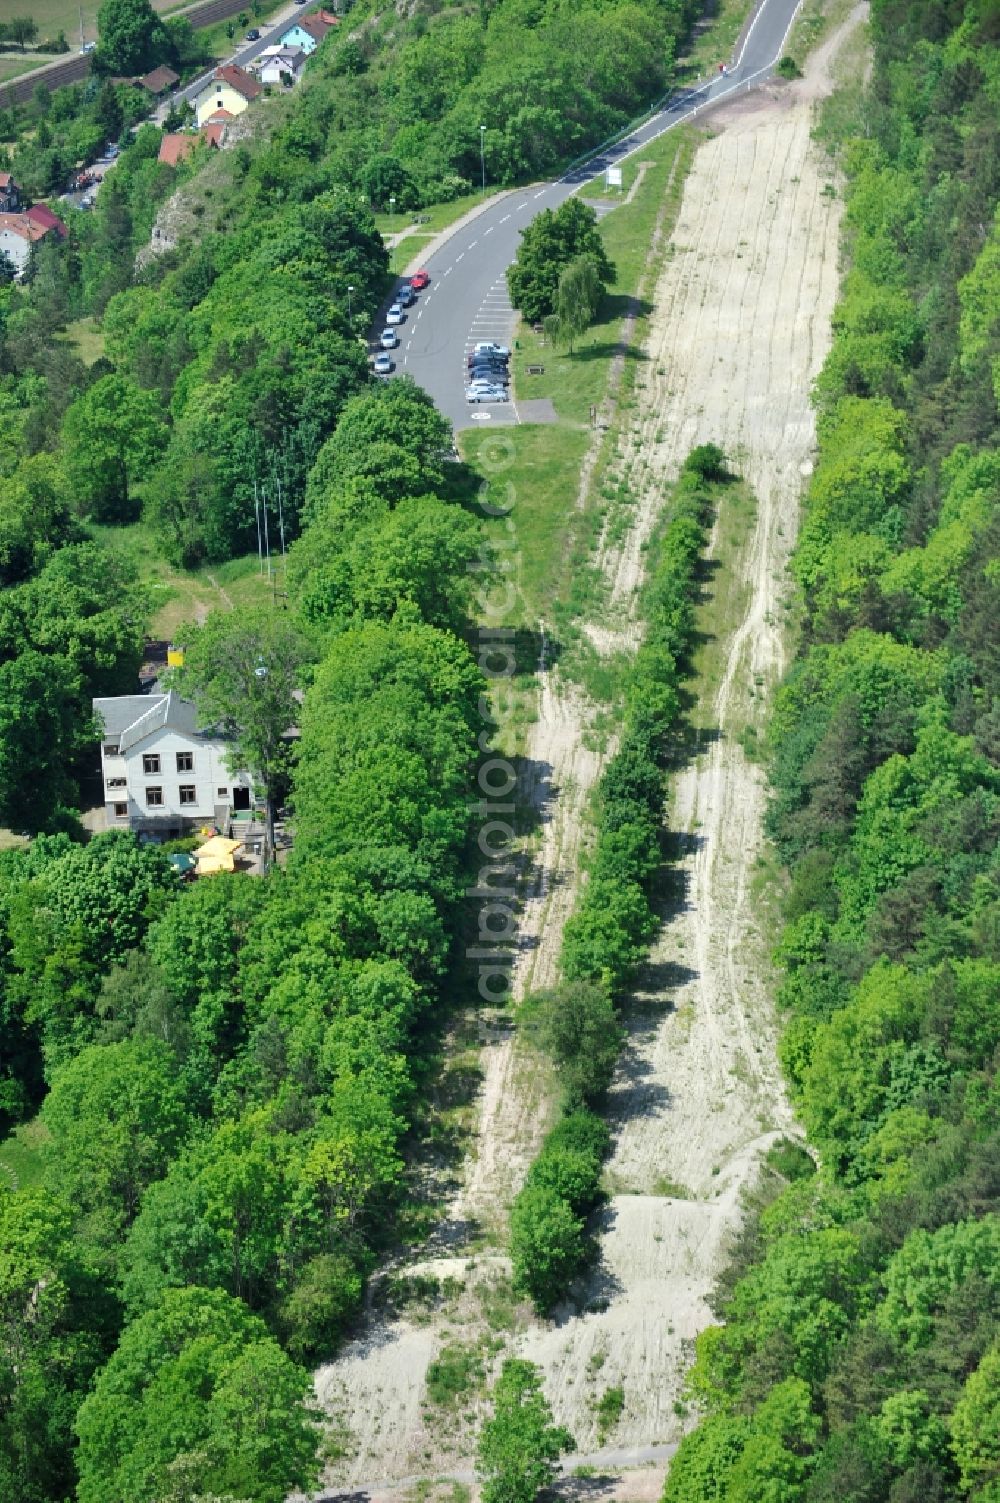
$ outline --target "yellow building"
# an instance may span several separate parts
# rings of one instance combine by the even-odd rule
[[[227,64],[216,69],[211,81],[207,83],[195,99],[196,121],[200,127],[212,116],[221,111],[234,117],[242,113],[263,91],[263,85],[236,64]]]

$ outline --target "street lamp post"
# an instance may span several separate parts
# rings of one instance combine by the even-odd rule
[[[395,254],[394,231],[394,213],[396,200],[395,196],[390,196],[389,200],[390,216],[390,238],[392,241],[390,248],[390,273],[394,275]]]
[[[482,196],[485,197],[485,186],[486,182],[485,171],[485,138],[486,126],[481,124],[479,128],[480,132],[481,160]]]
[[[354,289],[354,286],[349,284],[347,287],[348,301],[348,310],[349,322],[351,321],[352,313],[352,297]]]

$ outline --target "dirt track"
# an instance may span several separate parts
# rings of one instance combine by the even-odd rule
[[[621,466],[637,499],[632,526],[622,541],[602,551],[611,589],[611,612],[591,633],[599,647],[635,642],[644,549],[668,483],[692,445],[720,443],[751,485],[758,502],[756,523],[734,566],[748,604],[720,645],[718,689],[699,715],[720,733],[677,779],[670,827],[690,834],[686,905],[659,936],[613,1094],[616,1142],[608,1174],[616,1192],[604,1219],[595,1313],[527,1330],[515,1346],[541,1364],[557,1418],[571,1426],[581,1451],[599,1450],[592,1406],[604,1387],[623,1384],[626,1409],[607,1444],[624,1450],[677,1440],[685,1423],[674,1412],[693,1337],[711,1318],[705,1302],[739,1213],[739,1197],[772,1136],[791,1125],[775,1060],[764,947],[751,900],[751,880],[761,841],[762,779],[735,739],[756,716],[783,663],[780,603],[800,492],[815,438],[808,392],[827,347],[835,291],[839,207],[809,137],[812,100],[825,84],[828,46],[803,84],[746,98],[712,123],[719,133],[698,150],[658,287],[635,423],[622,447]],[[446,1335],[472,1331],[472,1291],[442,1320],[397,1320],[372,1331],[316,1377],[319,1394],[353,1432],[352,1455],[331,1469],[330,1482],[342,1486],[469,1465],[472,1428],[421,1414],[424,1373]],[[583,745],[588,708],[555,674],[545,673],[523,791],[544,814],[536,877],[522,916],[519,988],[551,981],[562,928],[574,898],[584,802],[601,764]],[[486,1042],[477,1147],[450,1210],[453,1227],[473,1221],[497,1230],[545,1123],[537,1081],[523,1079],[509,1036]],[[473,1264],[454,1255],[420,1269],[488,1283],[505,1265],[496,1253]]]

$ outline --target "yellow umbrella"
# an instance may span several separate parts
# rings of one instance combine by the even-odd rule
[[[231,872],[235,870],[234,854],[241,846],[242,842],[215,835],[194,851],[198,864],[198,875],[209,875],[224,871]]]

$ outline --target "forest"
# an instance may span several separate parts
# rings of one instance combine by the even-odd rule
[[[455,990],[485,683],[473,656],[469,565],[483,553],[475,474],[451,460],[452,432],[415,385],[371,382],[362,337],[387,285],[388,257],[373,216],[391,192],[408,208],[464,193],[476,179],[483,108],[492,177],[507,184],[554,168],[620,126],[662,92],[694,4],[496,0],[495,4],[417,6],[407,18],[357,4],[355,36],[337,35],[317,53],[301,88],[236,149],[169,167],[157,161],[159,130],[144,124],[129,138],[90,215],[68,210],[66,243],[41,246],[25,281],[0,287],[0,823],[31,840],[0,852],[0,1133],[30,1128],[36,1151],[10,1160],[0,1180],[0,1496],[24,1503],[188,1503],[194,1498],[272,1503],[315,1485],[324,1459],[308,1369],[349,1331],[378,1258],[427,1222],[406,1177],[407,1154],[426,1126],[427,1091]],[[283,601],[184,630],[191,662],[238,631],[294,666],[301,693],[295,760],[279,774],[294,813],[295,845],[287,866],[256,882],[232,876],[181,886],[166,854],[115,830],[86,840],[77,815],[98,748],[91,698],[133,691],[153,608],[152,585],[118,535],[137,527],[177,569],[238,557],[254,547],[254,491],[281,486],[289,550]],[[30,192],[50,192],[67,161],[135,118],[130,89],[100,82],[63,91],[0,123]],[[203,221],[161,256],[142,255],[161,204],[203,184]],[[100,324],[101,353],[85,361],[74,330],[84,318]],[[651,819],[636,835],[648,861]]]
[[[663,1503],[773,1499],[786,1503],[927,1503],[1000,1497],[1000,1138],[998,1134],[1000,681],[997,662],[1000,349],[1000,46],[1000,17],[995,4],[872,0],[873,75],[850,113],[822,122],[846,172],[845,273],[829,356],[816,385],[819,448],[793,565],[801,609],[800,647],[777,697],[769,735],[770,833],[786,872],[780,945],[783,1066],[810,1152],[788,1145],[773,1152],[715,1301],[719,1322],[700,1336],[690,1388],[704,1415],[670,1467]]]

